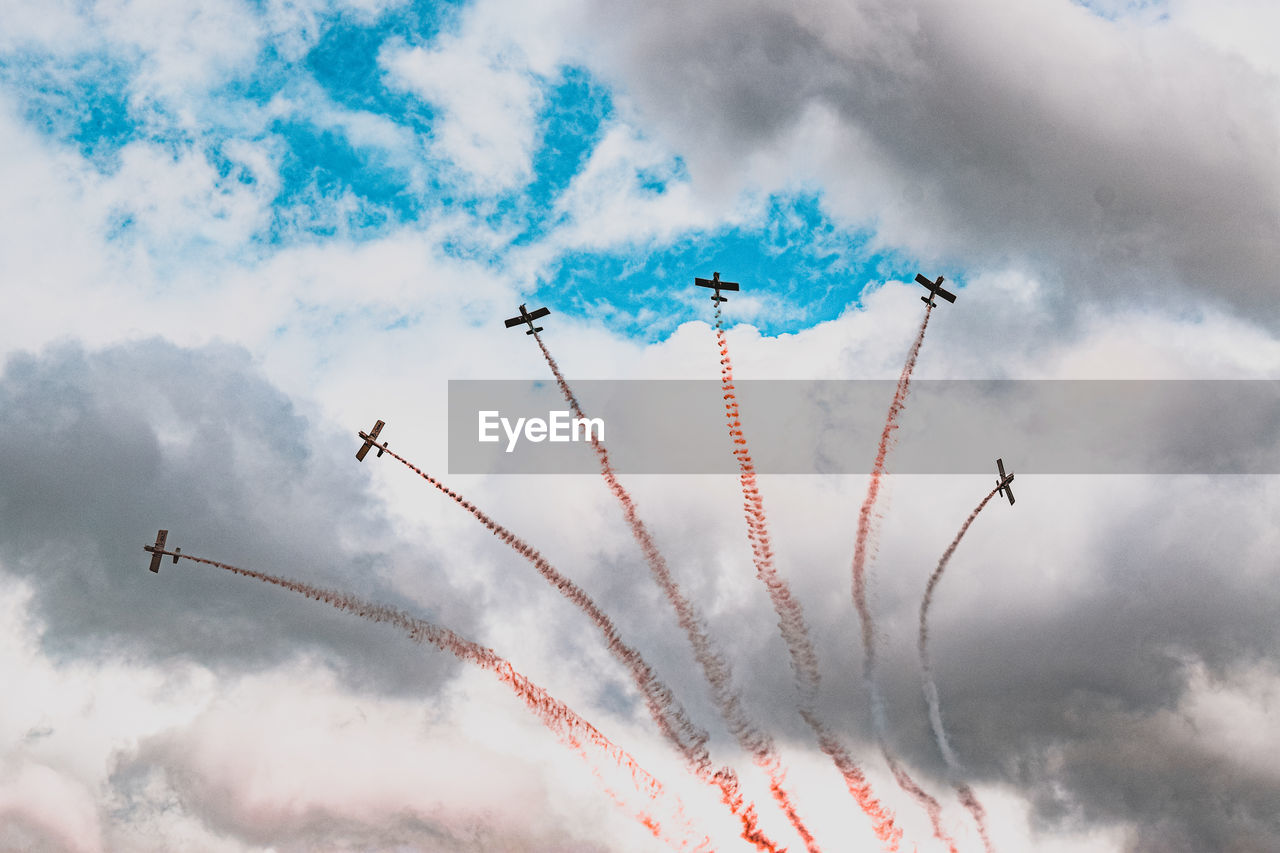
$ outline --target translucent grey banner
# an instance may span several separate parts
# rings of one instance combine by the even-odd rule
[[[888,470],[905,474],[992,474],[997,456],[1019,474],[1280,474],[1280,382],[1247,380],[1100,381],[1058,380],[914,380],[896,432]],[[449,473],[584,474],[600,470],[587,433],[603,431],[603,444],[619,474],[737,474],[720,383],[712,380],[583,380],[571,384],[591,424],[576,424],[554,381],[456,380],[449,383]],[[871,469],[896,382],[888,380],[761,380],[736,383],[742,424],[757,471],[766,474],[867,474]]]

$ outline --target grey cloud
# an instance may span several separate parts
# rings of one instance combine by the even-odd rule
[[[974,782],[1008,788],[1027,798],[1038,826],[1048,834],[1093,827],[1120,828],[1136,850],[1262,850],[1280,841],[1280,819],[1269,805],[1280,790],[1280,773],[1238,763],[1229,750],[1231,732],[1198,732],[1186,704],[1199,689],[1193,671],[1206,671],[1212,689],[1230,688],[1239,674],[1259,666],[1274,676],[1280,655],[1280,593],[1267,542],[1275,501],[1265,477],[1151,478],[1135,495],[1127,478],[1091,478],[1097,494],[1063,478],[1031,478],[1015,509],[990,507],[953,561],[933,612],[934,659],[948,730]],[[770,605],[752,572],[735,499],[709,503],[700,489],[699,505],[640,503],[677,576],[710,616],[712,633],[729,655],[752,716],[779,739],[786,752],[814,749],[811,736],[795,714],[793,685]],[[804,521],[812,527],[799,534],[774,515],[779,565],[804,606],[825,672],[823,713],[869,763],[877,763],[849,589],[848,545],[860,491],[844,506],[823,506]],[[902,486],[888,514],[915,516],[915,540],[885,539],[873,586],[882,649],[881,680],[892,721],[891,740],[923,783],[942,799],[948,798],[946,771],[930,734],[915,653],[915,624],[924,581],[954,530],[945,510],[919,508],[920,486]],[[608,573],[592,581],[602,605],[617,617],[624,637],[643,649],[693,714],[713,731],[719,761],[733,756],[680,634],[629,543],[611,537],[615,547],[595,552]],[[1085,511],[1099,513],[1081,541],[1057,542],[1053,528]],[[775,477],[762,483],[767,506],[778,502]],[[955,526],[969,505],[953,507]],[[964,610],[958,602],[977,600],[982,605]],[[1122,485],[1119,495],[1108,494],[1108,483]]]
[[[254,582],[190,563],[164,563],[160,576],[148,573],[142,548],[161,526],[170,529],[169,545],[197,555],[289,576],[407,606],[428,618],[445,612],[450,626],[466,634],[475,625],[470,605],[433,570],[433,557],[394,537],[354,455],[354,439],[317,429],[295,411],[288,398],[259,376],[244,351],[224,345],[188,350],[154,340],[90,353],[73,346],[10,358],[0,382],[0,561],[34,587],[33,607],[46,652],[56,657],[128,655],[161,662],[181,657],[232,670],[269,666],[304,652],[335,668],[349,683],[376,690],[424,692],[439,682],[454,664],[409,643],[398,642],[385,630]],[[430,607],[416,607],[379,576],[383,569],[405,561],[414,561],[432,582]]]
[[[1135,719],[1122,714],[1100,712],[1091,722],[1090,737],[1076,739],[1055,751],[1054,760],[1060,785],[1068,790],[1090,794],[1073,808],[1042,778],[1028,780],[1033,801],[1042,815],[1060,816],[1073,811],[1083,821],[1131,820],[1134,814],[1149,816],[1131,834],[1129,850],[1192,853],[1210,850],[1261,851],[1274,849],[1280,828],[1274,805],[1280,798],[1280,781],[1275,775],[1241,767],[1188,737],[1185,728],[1165,720]]]
[[[977,778],[1002,781],[1027,795],[1044,827],[1107,824],[1130,828],[1137,850],[1251,850],[1272,847],[1280,837],[1280,820],[1273,806],[1280,788],[1280,774],[1237,765],[1212,738],[1196,731],[1182,704],[1192,694],[1191,666],[1203,666],[1216,686],[1230,686],[1238,673],[1259,665],[1274,673],[1280,654],[1280,634],[1274,617],[1280,602],[1264,544],[1271,507],[1264,478],[1178,479],[1125,510],[1121,505],[1080,550],[1039,553],[1034,563],[1014,563],[997,552],[960,548],[934,619],[932,634],[943,709],[953,744]],[[912,649],[900,648],[885,668],[900,746],[920,765],[942,773],[927,727]],[[1054,604],[1020,603],[1003,592],[1000,578],[1031,572],[1050,586],[1074,575]],[[979,613],[956,611],[957,590],[1000,590]],[[904,595],[894,608],[909,614],[919,603]]]
[[[519,827],[507,816],[479,810],[472,813],[447,813],[424,802],[423,807],[369,820],[331,812],[323,806],[259,808],[242,800],[236,792],[211,781],[189,761],[189,751],[180,737],[151,738],[134,755],[122,756],[110,781],[121,814],[128,814],[131,823],[142,823],[154,813],[179,808],[219,838],[236,840],[247,848],[289,851],[327,850],[378,851],[427,850],[443,853],[478,853],[497,849],[517,853],[551,853],[556,850],[595,853],[605,848],[569,837]],[[154,786],[158,781],[172,801],[157,801]]]
[[[56,832],[23,815],[11,812],[0,812],[0,849],[18,851],[25,853],[67,853],[76,849]]]
[[[831,207],[874,222],[884,238],[915,253],[966,268],[1015,265],[1071,294],[1122,302],[1192,293],[1244,309],[1261,300],[1264,319],[1277,320],[1277,303],[1268,282],[1280,261],[1280,137],[1275,108],[1276,80],[1170,27],[1110,23],[1066,3],[887,3],[867,0],[858,3],[594,4],[591,62],[633,98],[647,119],[656,122],[697,174],[723,176],[794,129],[806,106],[820,103],[840,117],[845,157],[818,174]]]

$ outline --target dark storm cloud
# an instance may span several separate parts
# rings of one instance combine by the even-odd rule
[[[947,578],[932,630],[944,714],[952,742],[976,778],[1004,782],[1027,795],[1044,827],[1100,824],[1129,827],[1139,850],[1270,850],[1280,839],[1280,817],[1273,806],[1280,794],[1280,771],[1245,766],[1229,756],[1229,745],[1200,730],[1187,706],[1197,686],[1195,672],[1204,671],[1212,690],[1228,690],[1240,675],[1259,665],[1272,674],[1280,654],[1280,629],[1274,617],[1280,605],[1270,553],[1267,517],[1275,512],[1263,478],[1182,478],[1090,531],[1090,544],[1080,549],[1045,549],[1034,562],[1017,564],[997,552],[960,548],[958,572]],[[922,766],[941,769],[925,720],[913,650],[901,648],[884,670],[900,746]],[[996,579],[1028,572],[1063,591],[1052,603],[1022,602]],[[979,586],[993,591],[979,611],[956,609]],[[903,598],[900,609],[910,614],[913,602]]]
[[[1066,2],[893,3],[866,0],[856,3],[596,3],[592,60],[661,128],[696,175],[729,175],[794,128],[808,105],[821,105],[839,116],[842,162],[817,167],[831,207],[874,222],[886,239],[920,255],[971,268],[1013,264],[1072,293],[1119,301],[1186,290],[1246,307],[1261,299],[1265,318],[1280,318],[1271,278],[1280,261],[1280,154],[1274,79],[1168,25],[1114,24]]]
[[[380,690],[428,691],[453,663],[398,638],[393,633],[264,585],[193,564],[164,562],[160,576],[149,573],[143,547],[161,526],[170,530],[168,547],[404,605],[407,601],[379,579],[379,572],[398,561],[415,561],[430,578],[433,560],[394,538],[353,454],[352,439],[317,430],[295,411],[288,398],[257,374],[245,351],[225,345],[191,350],[152,340],[90,353],[72,345],[10,359],[0,380],[0,557],[6,570],[23,578],[34,587],[33,609],[47,653],[57,656],[137,656],[152,660],[183,658],[230,669],[266,667],[306,651],[335,668],[349,683]],[[473,623],[468,606],[437,578],[429,606],[409,608],[466,633]]]

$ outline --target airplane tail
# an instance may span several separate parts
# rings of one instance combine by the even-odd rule
[[[526,335],[533,335],[537,332],[541,332],[544,331],[544,327],[536,327],[526,331]]]

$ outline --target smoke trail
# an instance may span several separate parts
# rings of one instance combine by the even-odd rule
[[[930,820],[935,838],[946,844],[950,853],[959,853],[954,840],[944,829],[941,821],[942,811],[940,803],[917,784],[889,750],[883,739],[880,742],[882,756],[888,765],[896,781],[903,790],[915,799],[926,812]]]
[[[606,449],[591,430],[587,434],[599,460],[602,475],[609,489],[622,507],[625,519],[643,553],[652,575],[674,610],[678,622],[690,642],[695,657],[710,687],[713,701],[731,733],[753,760],[769,776],[771,793],[811,853],[820,853],[816,841],[803,822],[785,785],[785,774],[771,737],[756,727],[745,714],[740,696],[733,685],[731,668],[706,631],[704,620],[694,604],[684,595],[638,513],[633,499],[617,478]],[[541,337],[535,331],[534,336],[560,390],[577,418],[585,418],[580,404]]]
[[[967,784],[962,782],[955,785],[959,800],[973,816],[981,839],[987,853],[995,853],[995,849],[989,834],[986,819],[986,812],[974,793]]]
[[[376,623],[385,623],[401,629],[415,642],[427,643],[492,673],[512,690],[549,730],[588,761],[599,779],[599,774],[586,751],[587,744],[608,755],[618,767],[629,774],[638,792],[656,805],[666,795],[662,784],[640,766],[633,756],[610,740],[586,720],[515,669],[511,663],[488,648],[463,638],[448,629],[411,616],[397,608],[365,601],[355,596],[268,574],[182,553],[180,558],[214,567],[242,576],[259,580],[328,604],[337,609]],[[655,836],[676,846],[652,816],[645,811],[632,815]],[[704,837],[699,843],[698,850],[706,850],[711,841]],[[678,797],[673,796],[678,814],[683,817],[684,813]],[[616,802],[621,800],[611,791],[606,791]],[[688,849],[688,841],[678,844],[680,849]]]
[[[866,570],[870,544],[874,539],[873,523],[876,518],[875,507],[880,492],[893,435],[908,394],[911,376],[918,358],[934,304],[929,301],[921,324],[900,374],[881,435],[866,497],[860,509],[852,569],[853,603],[860,619],[864,656],[863,678],[870,691],[873,723],[882,752],[900,787],[918,801],[929,815],[935,836],[954,849],[954,843],[941,826],[941,805],[917,783],[893,756],[888,747],[884,712],[876,684],[875,672],[876,666],[875,629],[868,602]]]
[[[743,431],[733,378],[733,368],[727,345],[719,302],[715,306],[715,332],[720,354],[722,392],[730,435],[735,444],[734,455],[738,463],[744,513],[757,576],[766,586],[777,616],[779,629],[787,647],[799,697],[799,711],[816,735],[822,749],[835,763],[860,808],[871,818],[876,835],[891,850],[898,850],[902,832],[894,823],[893,816],[875,797],[861,769],[820,719],[816,709],[820,686],[820,669],[800,602],[792,596],[789,584],[776,570],[763,500],[757,485],[756,474]]]
[[[929,302],[923,320],[900,375],[881,436],[866,496],[860,510],[852,569],[854,606],[860,618],[864,653],[864,677],[868,683],[873,682],[875,669],[875,640],[874,625],[867,601],[866,567],[874,508],[879,494],[893,433],[898,427],[897,421],[904,406],[912,373],[917,360],[934,304]]]
[[[942,720],[939,697],[928,647],[928,614],[935,590],[950,560],[968,529],[988,503],[998,492],[998,487],[991,490],[979,503],[969,515],[948,547],[928,580],[920,609],[918,643],[924,693],[928,706],[930,722],[941,753],[953,777],[959,777],[963,770],[949,743]],[[971,789],[963,783],[956,783],[955,787],[960,800],[973,817],[986,849],[990,853],[994,850],[987,828],[985,810]]]
[[[584,590],[557,570],[532,546],[498,523],[472,503],[389,448],[383,447],[384,452],[393,457],[464,508],[496,536],[532,564],[542,577],[554,586],[562,595],[586,614],[601,633],[610,652],[628,671],[643,696],[650,715],[663,735],[679,752],[699,779],[719,789],[722,800],[742,824],[742,836],[761,850],[776,851],[781,849],[761,832],[754,806],[743,799],[735,772],[728,768],[714,769],[706,745],[709,735],[690,720],[679,702],[637,651],[622,641],[613,622]]]

